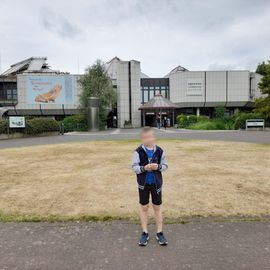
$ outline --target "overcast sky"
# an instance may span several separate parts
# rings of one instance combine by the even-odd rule
[[[181,65],[190,70],[255,69],[258,62],[270,57],[270,0],[256,0],[75,0],[49,0],[45,1],[29,0],[0,0],[0,39],[1,63],[2,71],[8,68],[11,64],[32,56],[48,56],[48,61],[52,68],[73,73],[83,72],[86,66],[90,65],[98,58],[106,62],[115,56],[125,60],[135,59],[141,61],[141,68],[143,72],[153,77],[163,76],[176,66]]]

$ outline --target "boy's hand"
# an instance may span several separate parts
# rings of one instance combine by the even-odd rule
[[[151,165],[151,170],[158,170],[158,164],[154,163],[152,163],[148,165]]]
[[[144,166],[144,169],[147,171],[151,171],[152,169],[152,168],[151,164],[148,164]]]

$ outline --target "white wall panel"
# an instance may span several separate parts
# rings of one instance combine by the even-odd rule
[[[225,102],[226,100],[226,71],[210,71],[206,72],[206,102]]]
[[[249,95],[250,97],[249,90],[250,86],[249,85],[249,71],[228,71],[228,101],[233,102],[249,101],[250,100]]]
[[[205,97],[204,96],[204,79],[205,73],[200,71],[188,72],[190,71],[184,71],[186,72],[181,72],[175,73],[169,76],[170,82],[170,100],[176,103],[191,102],[204,102]],[[200,95],[190,95],[187,90],[188,90],[187,84],[193,82],[202,82],[202,90]]]

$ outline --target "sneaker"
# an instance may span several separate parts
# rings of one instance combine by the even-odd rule
[[[148,243],[149,238],[149,234],[145,232],[142,232],[140,239],[138,244],[141,246],[146,246]]]
[[[168,242],[163,233],[164,232],[160,232],[156,234],[156,239],[159,243],[161,245],[167,245],[168,243]]]

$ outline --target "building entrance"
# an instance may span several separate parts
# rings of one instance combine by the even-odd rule
[[[156,117],[154,113],[152,114],[146,114],[145,117],[145,126],[156,126]]]

